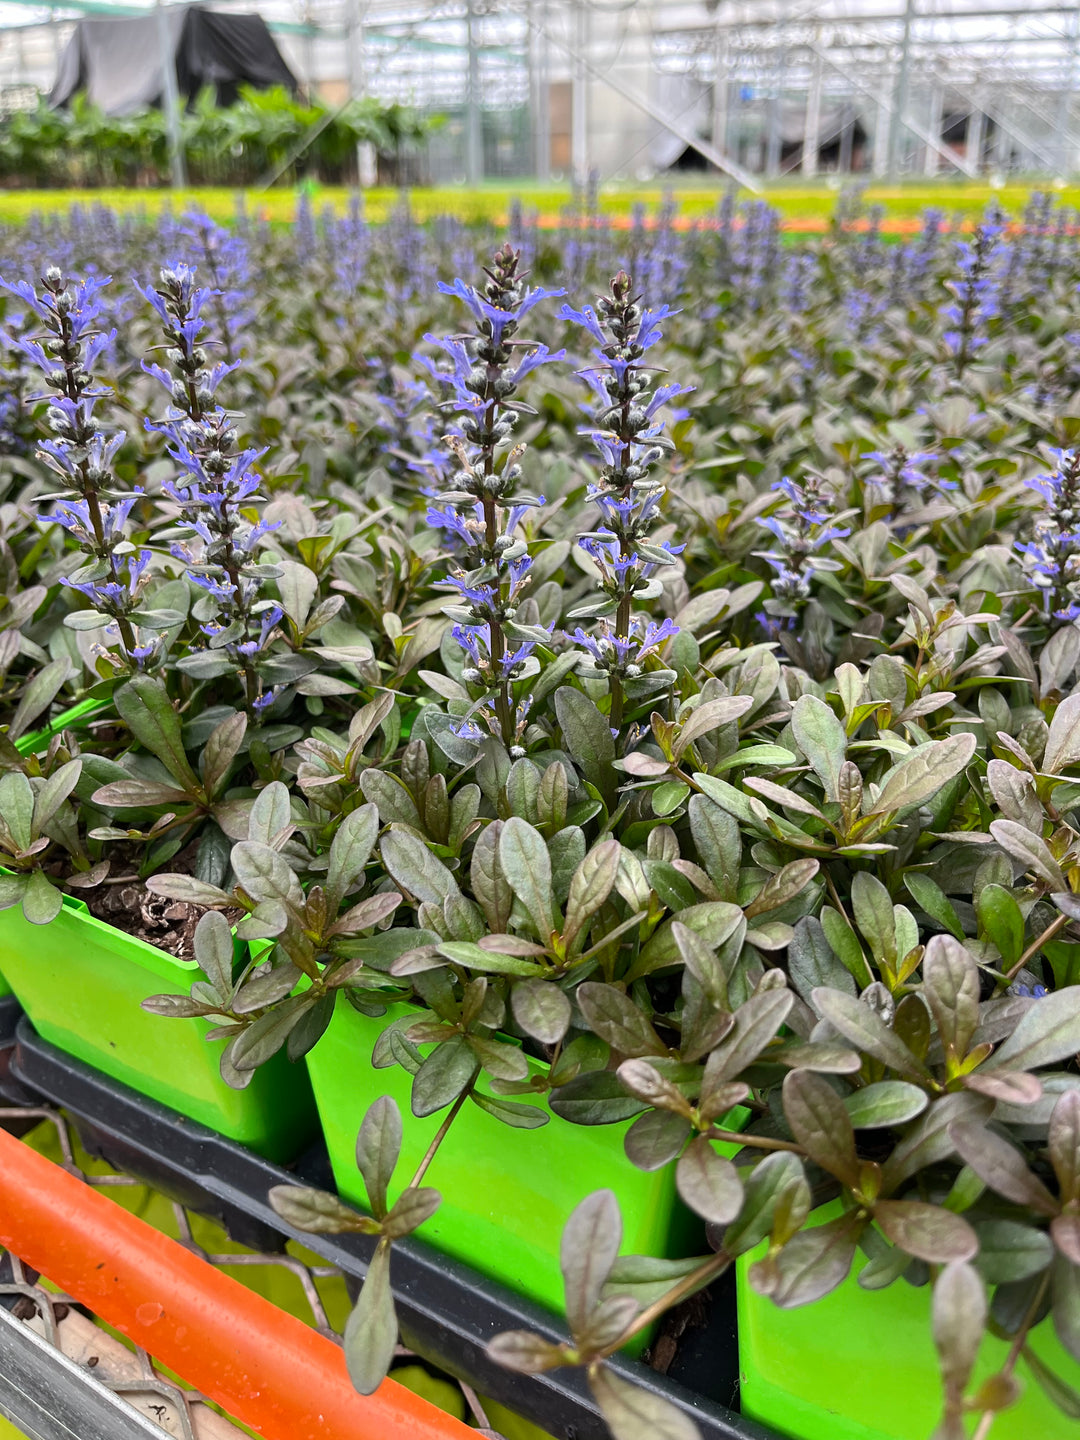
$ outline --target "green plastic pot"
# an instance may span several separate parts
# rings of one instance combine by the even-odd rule
[[[99,712],[107,706],[108,701],[100,698],[83,700],[60,714],[56,719],[41,729],[21,737],[16,742],[16,749],[22,754],[27,755],[46,748],[52,737],[67,728],[82,728]],[[12,993],[11,987],[3,973],[2,960],[0,955],[0,998]]]
[[[157,993],[186,993],[200,972],[194,961],[181,960],[90,915],[84,902],[66,895],[59,915],[47,925],[30,925],[18,906],[0,912],[0,968],[37,1032],[50,1043],[146,1096],[277,1162],[293,1158],[318,1130],[309,1080],[302,1065],[291,1065],[282,1052],[258,1069],[246,1090],[233,1090],[220,1077],[219,1060],[223,1043],[206,1041],[210,1023],[200,1018],[167,1018],[141,1010],[141,1001]]]
[[[738,1261],[737,1290],[741,1412],[799,1440],[927,1440],[940,1420],[942,1397],[937,1355],[931,1335],[931,1285],[916,1288],[902,1280],[882,1290],[863,1290],[855,1278],[867,1260],[859,1251],[851,1276],[829,1296],[805,1306],[785,1311],[751,1289],[747,1270],[763,1249]],[[992,1440],[1076,1440],[1080,1427],[1051,1402],[1021,1358],[1016,1373],[1024,1388],[1019,1402],[994,1418]],[[1032,1331],[1029,1346],[1039,1359],[1074,1388],[1080,1388],[1080,1367],[1061,1346],[1048,1320]],[[985,1335],[974,1377],[979,1381],[1000,1369],[1008,1354],[1008,1343]],[[838,1204],[819,1211],[822,1222],[841,1211]]]
[[[552,1114],[545,1127],[528,1130],[512,1128],[468,1101],[450,1128],[423,1182],[441,1191],[443,1205],[418,1233],[426,1242],[554,1311],[563,1312],[563,1286],[558,1260],[562,1227],[576,1205],[595,1189],[611,1188],[619,1202],[624,1228],[622,1252],[673,1258],[702,1252],[701,1225],[677,1198],[671,1166],[657,1173],[640,1172],[624,1155],[623,1138],[630,1122],[598,1126],[577,1126]],[[379,1020],[361,1015],[341,995],[328,1030],[308,1056],[309,1070],[337,1187],[343,1198],[366,1207],[367,1195],[354,1157],[357,1134],[366,1109],[380,1096],[389,1095],[398,1103],[404,1123],[404,1140],[394,1185],[402,1189],[420,1163],[446,1112],[416,1120],[410,1108],[411,1075],[398,1065],[378,1070],[371,1065],[372,1048],[385,1027],[414,1008],[396,1004]],[[514,1096],[518,1100],[548,1109],[543,1097]],[[543,1064],[530,1060],[533,1073],[543,1073]]]

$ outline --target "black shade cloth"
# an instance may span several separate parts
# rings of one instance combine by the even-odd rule
[[[158,15],[151,11],[144,17],[81,20],[61,57],[49,104],[55,108],[65,106],[80,90],[108,115],[125,115],[162,102],[164,88]],[[295,93],[299,87],[260,14],[221,14],[196,6],[168,6],[164,12],[180,95],[190,100],[205,86],[215,87],[219,104],[233,104],[240,86],[247,83],[260,89],[282,84]]]

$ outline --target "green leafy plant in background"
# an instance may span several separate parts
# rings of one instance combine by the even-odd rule
[[[302,174],[339,182],[354,170],[357,144],[368,143],[391,163],[403,147],[416,146],[437,124],[396,103],[385,104],[369,97],[332,110],[320,102],[305,103],[280,86],[262,90],[242,85],[236,104],[219,108],[210,89],[196,96],[182,117],[181,131],[192,184],[250,185],[278,172],[291,182]],[[81,94],[73,97],[69,110],[53,110],[42,100],[35,109],[15,111],[0,124],[0,173],[8,184],[32,184],[40,188],[162,185],[169,173],[168,142],[164,112],[154,107],[123,116],[109,116]]]

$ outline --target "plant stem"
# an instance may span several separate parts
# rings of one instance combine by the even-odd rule
[[[1045,1273],[1012,1343],[1005,1362],[998,1373],[1007,1376],[1011,1376],[1021,1352],[1025,1345],[1028,1333],[1045,1296],[1049,1283],[1049,1272]],[[986,1440],[998,1412],[988,1409],[982,1415],[971,1440]]]
[[[84,458],[78,462],[81,479],[81,493],[85,499],[97,550],[97,557],[107,563],[111,580],[117,581],[116,558],[106,539],[99,495],[96,485],[91,481],[89,462]],[[76,376],[82,363],[81,346],[73,339],[70,316],[63,313],[60,317],[62,329],[61,341],[63,346],[61,354],[65,379],[65,395],[76,405],[82,396],[82,384]],[[113,614],[128,658],[137,643],[132,626],[124,615]]]
[[[495,445],[494,426],[496,419],[498,402],[493,392],[493,381],[499,377],[499,368],[488,363],[485,390],[484,426],[481,436],[485,480],[490,480],[495,470]],[[504,679],[497,686],[494,704],[500,731],[505,747],[509,750],[514,743],[515,737],[509,681]],[[494,548],[499,534],[498,517],[495,499],[489,488],[485,487],[482,499],[485,524],[485,539],[493,564],[497,565]],[[489,623],[492,669],[497,670],[506,649],[504,635],[500,623],[493,617]]]
[[[471,1083],[458,1097],[441,1124],[410,1182],[409,1188],[417,1188],[433,1160],[453,1121],[458,1114],[473,1088]]]
[[[1006,982],[1011,982],[1018,973],[1045,943],[1053,939],[1068,922],[1069,917],[1061,913],[1022,954],[1014,966],[1005,973]]]
[[[705,1138],[715,1140],[738,1144],[742,1146],[771,1150],[785,1150],[801,1155],[806,1153],[802,1146],[795,1143],[769,1137],[748,1135],[735,1131],[722,1130],[714,1127],[703,1133]]]
[[[624,1331],[615,1344],[604,1352],[609,1355],[621,1348],[634,1336],[652,1324],[663,1314],[716,1278],[726,1270],[733,1258],[724,1251],[720,1251],[682,1279],[666,1293],[644,1309]]]

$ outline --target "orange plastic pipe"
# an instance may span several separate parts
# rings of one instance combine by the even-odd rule
[[[388,1378],[373,1396],[360,1397],[348,1379],[342,1350],[311,1328],[215,1268],[0,1129],[0,1243],[267,1440],[475,1440],[475,1431]]]

